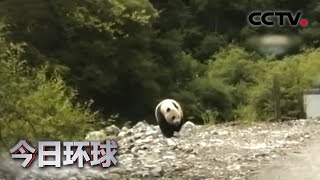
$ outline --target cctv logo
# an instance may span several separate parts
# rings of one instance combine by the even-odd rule
[[[302,19],[301,16],[302,16],[302,12],[296,12],[296,14],[294,14],[289,11],[267,11],[263,12],[259,11],[253,11],[255,12],[251,12],[248,16],[248,21],[250,25],[255,26],[262,26],[260,25],[268,26],[272,26],[277,25],[284,26],[285,24],[285,20],[287,19],[288,24],[291,26],[296,26],[299,24],[304,27],[308,25],[308,21],[306,19]]]

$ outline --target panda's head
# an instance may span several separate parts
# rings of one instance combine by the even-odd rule
[[[181,107],[175,100],[167,99],[161,103],[160,110],[166,120],[169,124],[175,125],[179,125],[181,122],[183,114]]]

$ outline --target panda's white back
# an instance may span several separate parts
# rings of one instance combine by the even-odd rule
[[[166,113],[166,109],[168,108],[172,109],[176,109],[181,115],[182,116],[183,116],[183,112],[179,103],[176,101],[172,99],[165,99],[161,101],[156,107],[155,111],[155,115],[157,118],[157,114],[158,108],[162,114],[165,114]],[[177,107],[174,106],[176,105]]]

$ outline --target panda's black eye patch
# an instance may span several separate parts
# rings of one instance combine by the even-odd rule
[[[168,112],[172,109],[169,108],[168,107],[166,111]]]
[[[176,103],[172,102],[176,109],[179,109]]]
[[[173,116],[172,119],[173,121],[175,118],[175,116]]]

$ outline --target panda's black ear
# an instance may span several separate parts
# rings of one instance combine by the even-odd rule
[[[168,112],[172,109],[169,108],[168,107],[166,111]]]
[[[180,109],[179,108],[176,103],[172,102],[176,109]]]

